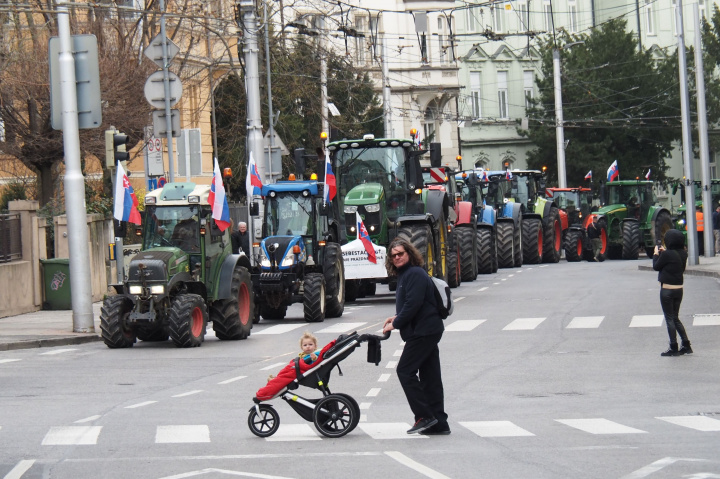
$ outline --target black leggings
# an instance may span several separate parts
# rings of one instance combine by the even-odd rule
[[[683,296],[683,289],[673,289],[661,288],[660,295],[660,301],[664,315],[671,345],[677,345],[677,333],[685,345],[689,342],[685,329],[679,318],[679,311]]]

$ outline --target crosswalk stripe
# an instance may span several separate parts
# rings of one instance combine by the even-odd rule
[[[266,438],[266,441],[274,442],[291,441],[322,440],[310,425],[306,424],[280,424],[276,433],[271,436]]]
[[[705,416],[675,416],[671,417],[656,417],[656,418],[670,423],[704,432],[709,432],[720,431],[720,420],[719,420]]]
[[[629,327],[658,327],[662,325],[664,321],[664,315],[637,315],[632,317]]]
[[[0,359],[0,364],[13,362],[20,361],[22,360],[20,359]]]
[[[188,396],[203,392],[203,390],[194,390],[186,392],[171,396],[171,397],[175,398],[179,398]]]
[[[64,427],[52,427],[42,441],[42,445],[95,445],[102,428],[102,426],[66,426]]]
[[[26,472],[30,469],[35,462],[35,460],[21,460],[17,465],[4,476],[4,479],[20,479],[23,475]]]
[[[239,376],[237,377],[231,378],[220,382],[217,384],[222,385],[228,384],[245,378],[248,376]]]
[[[603,320],[605,316],[594,316],[590,317],[577,317],[573,318],[569,324],[567,325],[566,329],[583,329],[598,328]]]
[[[283,367],[288,363],[285,362],[278,362],[280,363],[276,363],[272,364],[260,369],[262,371],[269,370],[273,370]]]
[[[487,320],[481,319],[483,320],[458,320],[451,323],[445,327],[445,332],[465,332],[470,331],[474,329],[486,321]]]
[[[589,433],[598,435],[603,434],[620,434],[643,433],[647,432],[627,426],[602,418],[592,418],[590,419],[556,419],[556,421],[566,425]]]
[[[472,421],[468,422],[460,422],[461,425],[477,435],[481,437],[513,437],[534,436],[534,434],[516,425],[509,421]]]
[[[276,335],[286,333],[305,326],[304,324],[279,324],[270,327],[266,329],[251,333],[254,335]]]
[[[131,409],[142,407],[156,403],[158,402],[156,401],[147,401],[143,402],[127,406],[124,408]]]
[[[389,379],[391,375],[389,374],[381,374],[378,380],[378,382],[387,382]]]
[[[61,349],[50,351],[44,353],[40,353],[40,355],[54,355],[63,354],[69,352],[75,351],[78,349],[76,348],[72,348],[68,349]]]
[[[366,397],[376,397],[380,393],[381,389],[382,388],[371,388],[366,395]]]
[[[156,432],[155,443],[175,444],[176,443],[210,443],[209,429],[207,425],[165,425],[163,426],[157,426]]]
[[[315,332],[315,334],[330,333],[334,334],[343,333],[356,329],[366,324],[365,322],[352,322],[348,323],[336,323],[331,326],[327,327]]]
[[[430,436],[426,436],[418,434],[407,434],[407,430],[411,428],[411,425],[406,423],[362,423],[357,426],[374,439],[382,440],[389,439],[426,439]]]
[[[693,326],[703,326],[716,325],[714,326],[720,325],[720,315],[714,314],[696,314],[693,318]]]
[[[503,328],[503,330],[534,330],[539,324],[543,322],[546,318],[520,318],[516,319]]]

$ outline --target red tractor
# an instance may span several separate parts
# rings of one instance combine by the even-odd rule
[[[567,261],[572,262],[580,261],[582,259],[593,260],[593,250],[592,241],[588,238],[587,229],[592,220],[592,209],[593,193],[590,188],[577,187],[575,188],[546,188],[547,196],[551,197],[560,210],[563,244]],[[607,230],[601,222],[599,225],[601,246],[598,256],[598,260],[604,260],[606,256],[608,247],[608,239]]]

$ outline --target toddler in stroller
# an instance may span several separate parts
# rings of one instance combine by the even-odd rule
[[[258,391],[253,399],[254,405],[249,411],[248,425],[252,433],[260,437],[269,437],[278,430],[280,422],[279,416],[274,407],[266,402],[276,398],[282,399],[304,419],[313,422],[318,431],[326,437],[342,437],[354,429],[360,420],[359,404],[350,396],[342,393],[331,393],[328,387],[331,371],[337,366],[340,376],[342,373],[339,363],[351,354],[362,342],[368,342],[367,361],[378,365],[381,359],[380,341],[388,338],[390,333],[380,336],[354,333],[340,336],[323,347],[313,362],[309,365],[299,357],[295,358],[262,388]],[[323,397],[315,399],[308,399],[291,392],[301,385],[322,391]]]

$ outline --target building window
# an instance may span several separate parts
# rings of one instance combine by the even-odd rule
[[[507,79],[508,71],[498,71],[497,74],[498,102],[498,118],[505,119],[509,117],[508,108],[508,100]]]
[[[140,18],[140,13],[144,7],[141,5],[139,0],[117,0],[116,3],[118,7],[119,18],[130,20]]]
[[[489,7],[491,8],[493,23],[493,31],[497,33],[499,32],[503,32],[505,11],[502,4],[496,4]]]
[[[700,19],[701,23],[702,21],[705,17],[705,0],[698,0],[698,6]]]
[[[448,18],[443,15],[438,15],[438,34],[437,38],[438,42],[438,52],[441,63],[449,63],[452,56],[450,49],[451,46],[448,25]],[[452,24],[452,16],[449,20]]]
[[[550,0],[543,0],[543,9],[544,27],[546,32],[550,32],[554,31],[553,25],[552,10],[552,6]]]
[[[482,117],[481,102],[481,72],[477,71],[470,71],[470,93],[471,115],[473,119],[478,119]]]
[[[520,31],[530,31],[529,14],[528,2],[524,0],[519,2],[518,3],[519,16],[520,26]]]
[[[532,100],[534,97],[534,75],[532,70],[527,70],[523,72],[524,89],[525,103],[525,109],[530,109],[532,106]]]
[[[355,58],[357,63],[363,66],[366,62],[366,56],[367,54],[365,46],[365,42],[366,38],[360,37],[354,37],[355,45]],[[367,17],[355,17],[355,28],[358,33],[366,36],[364,37],[368,37],[369,35],[367,31]]]
[[[577,5],[575,1],[571,0],[568,4],[569,25],[568,26],[570,33],[577,33],[578,31]]]
[[[655,35],[654,9],[653,7],[655,0],[645,0],[644,13],[645,20],[646,24],[646,35]],[[673,31],[675,28],[675,10],[674,5],[672,9],[673,23]]]
[[[468,6],[466,10],[467,14],[467,29],[469,32],[473,32],[477,30],[477,25],[478,23],[475,15],[479,10],[476,6],[472,4],[468,4]]]

